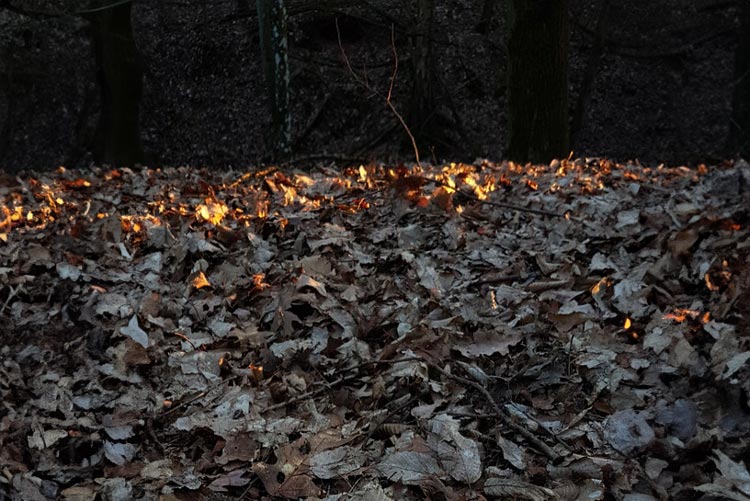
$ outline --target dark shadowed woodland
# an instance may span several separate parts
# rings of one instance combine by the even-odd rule
[[[750,501],[750,137],[750,3],[746,0],[590,0],[411,0],[0,0],[0,501],[82,501],[371,500]]]
[[[384,95],[393,74],[395,47],[400,62],[391,100],[402,115],[425,114],[427,123],[411,124],[420,141],[421,156],[428,160],[501,159],[506,141],[506,101],[509,93],[504,1],[433,1],[428,50],[416,35],[419,2],[357,1],[330,0],[326,2],[289,2],[289,53],[291,132],[295,156],[328,155],[332,157],[395,158],[414,159],[407,136],[381,97],[358,83],[341,60],[342,47],[356,72],[366,76],[374,91]],[[741,2],[618,1],[571,2],[569,29],[569,96],[570,148],[576,157],[605,156],[613,159],[675,164],[709,163],[735,157],[739,146],[730,139],[736,74],[741,75],[745,59],[735,64],[736,49],[748,46],[739,31]],[[272,120],[265,83],[255,5],[248,0],[226,1],[137,1],[116,7],[131,12],[133,35],[143,79],[139,122],[141,144],[147,165],[201,165],[242,167],[271,159],[270,129]],[[2,81],[0,95],[0,165],[9,170],[85,166],[94,160],[102,106],[94,46],[96,35],[108,19],[88,20],[95,14],[72,16],[22,15],[6,7],[2,14]],[[17,3],[27,10],[54,13],[73,11],[75,2],[40,0]],[[418,67],[419,51],[429,50],[430,68]],[[534,37],[534,21],[520,31]],[[135,93],[136,83],[122,84]]]

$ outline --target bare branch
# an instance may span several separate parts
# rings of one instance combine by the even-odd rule
[[[390,102],[391,100],[392,93],[396,78],[398,70],[398,65],[399,61],[397,52],[395,46],[395,42],[393,26],[392,25],[391,32],[391,42],[392,50],[394,58],[394,66],[393,73],[390,80],[388,92],[387,97],[387,101]]]
[[[383,95],[382,93],[375,89],[364,79],[354,71],[342,43],[338,20],[337,18],[335,22],[338,44],[345,64],[352,77],[361,85],[366,89],[384,100],[386,104],[397,119],[408,136],[411,142],[417,165],[421,168],[419,152],[415,138],[403,117],[396,108],[391,99],[397,73],[398,69],[398,55],[395,44],[395,30],[393,24],[391,27],[391,45],[394,58],[394,69],[390,81],[387,95]]]

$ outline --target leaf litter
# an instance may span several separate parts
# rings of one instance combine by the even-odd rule
[[[524,166],[506,162],[417,167],[369,165],[343,169],[320,165],[308,173],[268,170],[243,173],[190,168],[65,170],[0,178],[0,493],[15,499],[372,499],[749,499],[750,374],[750,166],[743,161],[696,168],[615,164],[605,159],[579,159]]]

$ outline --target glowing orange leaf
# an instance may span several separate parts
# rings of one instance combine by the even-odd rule
[[[224,203],[210,203],[206,204],[202,204],[196,207],[196,216],[199,220],[211,222],[211,224],[218,225],[229,211],[229,209]]]
[[[2,207],[2,212],[4,216],[4,217],[0,222],[0,229],[3,229],[7,227],[9,228],[11,223],[11,213],[9,209],[5,206]]]
[[[608,278],[604,278],[600,280],[593,286],[592,285],[591,291],[592,295],[597,295],[602,292],[602,291],[608,287],[610,281]]]
[[[91,183],[87,180],[80,177],[79,179],[67,181],[63,181],[62,183],[66,188],[71,189],[80,189],[90,187]]]
[[[200,289],[204,287],[210,287],[211,285],[202,271],[199,271],[192,280],[191,285],[196,289]]]
[[[700,314],[698,311],[689,309],[675,309],[672,313],[668,313],[662,317],[665,319],[673,320],[679,323],[683,322],[688,318],[692,319],[696,319]]]

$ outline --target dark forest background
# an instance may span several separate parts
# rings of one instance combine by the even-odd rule
[[[550,13],[563,7],[568,13],[565,30],[568,92],[566,107],[569,143],[563,147],[577,156],[607,156],[616,160],[638,159],[648,163],[692,164],[733,158],[742,152],[746,117],[743,83],[749,44],[741,27],[749,2],[718,0],[601,0],[561,2],[546,0],[438,0],[405,2],[385,0],[287,0],[291,157],[365,160],[370,159],[414,159],[410,139],[397,114],[403,116],[417,141],[422,160],[526,157],[508,151],[508,114],[540,107],[528,117],[547,112],[554,103],[524,103],[512,108],[514,66],[508,52],[526,41],[511,40],[508,8],[531,17],[514,32],[533,40],[549,32]],[[135,125],[139,135],[128,139],[147,165],[200,165],[241,167],[274,159],[272,116],[261,54],[257,4],[251,0],[135,0],[127,2],[48,0],[5,0],[0,3],[0,167],[10,170],[84,166],[105,160],[102,115],[102,38],[133,36],[135,52],[122,51],[116,56],[134,64],[112,67],[121,92],[141,101]],[[534,66],[549,50],[536,53],[525,48],[527,55],[519,64]],[[117,109],[112,127],[130,127]],[[384,102],[392,81],[391,108]],[[548,46],[561,48],[553,39]]]

